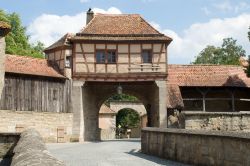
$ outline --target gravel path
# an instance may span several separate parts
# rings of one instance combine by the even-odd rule
[[[175,162],[158,158],[140,153],[140,140],[116,140],[91,143],[76,143],[54,144],[47,144],[49,151],[56,157],[61,160],[65,161],[66,164],[70,166],[156,166],[160,165],[177,166],[185,166],[182,164]]]

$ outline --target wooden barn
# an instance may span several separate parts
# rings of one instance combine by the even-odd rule
[[[41,59],[24,56],[10,55],[6,55],[5,66],[5,83],[0,102],[0,109],[5,110],[27,111],[48,112],[71,112],[71,84],[69,80],[58,72],[46,59]]]
[[[168,81],[167,79],[168,95],[167,100],[168,106],[168,110],[177,109],[187,111],[195,111],[218,112],[229,112],[250,111],[250,78],[247,77],[244,68],[240,66],[220,65],[174,65],[168,64]]]

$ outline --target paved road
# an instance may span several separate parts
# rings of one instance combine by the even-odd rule
[[[184,166],[184,164],[177,163],[172,161],[164,160],[156,157],[150,156],[140,153],[140,140],[115,140],[111,141],[107,141],[92,143],[78,143],[56,144],[47,144],[48,149],[52,154],[59,159],[63,160],[67,165],[72,166],[156,166],[160,165],[177,166]]]

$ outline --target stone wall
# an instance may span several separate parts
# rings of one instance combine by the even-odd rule
[[[196,130],[174,129],[147,128],[146,128],[142,129],[142,142],[141,144],[142,152],[146,154],[158,156],[164,158],[181,162],[189,164],[210,166],[211,165],[222,165],[233,166],[250,165],[250,133],[241,133],[225,131],[216,131]]]
[[[7,158],[12,156],[13,154],[13,149],[18,141],[20,136],[20,134],[18,133],[0,133],[0,159],[3,158]]]
[[[215,130],[238,131],[250,132],[250,112],[184,112],[185,116],[185,128],[188,129],[196,129]]]
[[[2,90],[4,86],[4,82],[5,66],[5,38],[0,36],[0,97],[1,99]]]
[[[35,128],[42,136],[45,142],[69,142],[71,138],[72,132],[73,114],[71,113],[60,113],[40,112],[22,111],[18,111],[0,110],[0,132],[20,132],[28,128]]]
[[[114,127],[113,129],[111,128],[107,129],[100,129],[100,139],[103,140],[111,140],[116,138],[116,132]]]
[[[13,151],[14,155],[12,159],[11,166],[25,166],[29,165],[44,166],[65,166],[65,164],[61,161],[52,156],[51,155],[47,149],[45,143],[44,143],[42,138],[38,132],[36,130],[32,129],[25,130],[27,131],[22,132],[19,140]]]
[[[73,81],[72,94],[72,100],[74,119],[73,135],[76,140],[85,141],[95,141],[100,139],[100,133],[98,121],[99,119],[99,111],[102,104],[111,96],[118,93],[116,92],[118,84],[110,82],[83,82]],[[155,127],[167,127],[166,120],[167,115],[166,108],[166,81],[156,81],[148,82],[150,81],[141,82],[137,82],[124,82],[120,83],[123,89],[123,93],[131,95],[136,97],[144,104],[148,114],[148,126]]]

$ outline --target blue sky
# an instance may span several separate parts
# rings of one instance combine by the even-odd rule
[[[52,43],[65,33],[70,32],[77,32],[85,25],[85,13],[89,7],[94,8],[95,12],[116,13],[136,13],[140,14],[158,30],[174,39],[169,49],[169,63],[180,63],[185,64],[190,63],[199,52],[208,45],[221,45],[222,39],[226,37],[232,37],[238,40],[238,43],[242,45],[249,55],[250,53],[250,44],[247,38],[247,32],[250,25],[250,0],[170,0],[95,0],[37,0],[33,1],[29,0],[0,0],[1,7],[0,8],[8,12],[15,12],[20,14],[23,24],[27,27],[28,33],[31,37],[30,41],[35,42],[39,40],[48,45]]]

